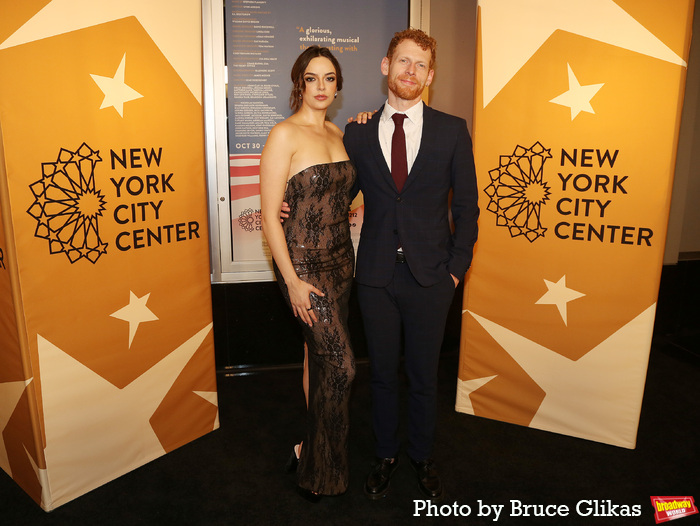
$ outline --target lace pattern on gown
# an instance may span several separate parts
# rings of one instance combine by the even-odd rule
[[[350,190],[355,180],[355,169],[350,161],[310,166],[289,179],[284,198],[290,207],[290,214],[283,224],[288,250],[297,275],[323,292],[326,296],[311,295],[312,306],[319,321],[311,328],[302,323],[303,336],[308,348],[309,386],[309,405],[307,413],[307,431],[297,472],[299,486],[324,495],[340,494],[346,491],[349,477],[347,442],[349,426],[348,404],[351,384],[355,374],[355,364],[348,333],[348,305],[354,269],[354,251],[351,239],[348,218],[350,202]],[[275,273],[285,299],[289,305],[287,288],[279,271],[275,265]]]

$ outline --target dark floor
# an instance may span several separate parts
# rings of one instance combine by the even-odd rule
[[[461,414],[454,411],[458,355],[455,348],[445,348],[440,365],[439,422],[436,456],[448,494],[438,513],[469,505],[469,517],[414,517],[416,501],[420,499],[412,471],[403,457],[386,500],[371,502],[362,493],[363,480],[371,461],[372,441],[370,426],[367,364],[359,364],[351,402],[351,487],[347,494],[311,505],[293,493],[293,478],[283,473],[283,465],[303,428],[303,404],[299,370],[289,369],[235,377],[219,376],[220,429],[47,514],[40,509],[6,474],[0,474],[0,525],[205,525],[308,524],[354,525],[438,524],[654,525],[650,495],[700,497],[700,396],[700,262],[687,262],[664,268],[654,337],[636,449],[629,450]],[[515,517],[510,501],[533,505],[567,505],[571,511],[568,517]],[[642,515],[635,517],[610,517],[604,512],[613,505],[638,506]],[[578,517],[576,503],[586,500],[598,505],[598,516]],[[478,503],[504,506],[498,521],[481,509]],[[700,514],[673,521],[677,526],[699,526]]]

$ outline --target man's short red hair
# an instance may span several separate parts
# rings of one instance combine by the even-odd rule
[[[429,68],[433,69],[436,57],[436,50],[437,44],[436,40],[421,30],[413,28],[409,28],[402,31],[395,33],[389,45],[386,56],[389,60],[390,63],[396,47],[402,40],[411,40],[417,44],[422,50],[430,50],[431,58]]]

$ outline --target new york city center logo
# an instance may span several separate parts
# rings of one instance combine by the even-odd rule
[[[104,161],[98,151],[83,143],[75,152],[62,147],[55,161],[42,163],[42,177],[28,186],[35,199],[27,211],[36,221],[35,237],[47,240],[50,255],[64,253],[72,265],[84,258],[94,264],[107,252],[108,245],[120,252],[159,250],[168,245],[200,240],[200,217],[192,217],[190,210],[184,210],[177,198],[179,172],[170,170],[171,162],[161,146],[134,148],[109,149],[106,155],[108,166],[99,168],[107,173],[100,177],[113,185],[115,196],[107,203],[103,193],[95,185],[97,163]],[[100,222],[106,226],[105,231],[119,231],[107,243],[100,233]],[[205,175],[198,171],[188,171],[186,176],[192,179]]]
[[[499,166],[489,171],[490,182],[484,191],[489,198],[486,209],[496,216],[496,225],[507,229],[512,238],[525,238],[531,243],[550,234],[564,242],[621,245],[652,247],[655,240],[654,229],[646,225],[637,224],[633,213],[635,200],[645,186],[643,178],[638,174],[630,175],[623,172],[629,168],[625,161],[628,156],[620,149],[563,147],[555,153],[556,177],[552,173],[551,181],[545,180],[544,164],[553,157],[552,150],[537,142],[529,148],[521,145],[516,146],[511,154],[499,156]],[[549,227],[543,226],[543,209],[552,198],[554,209],[549,211],[547,217],[556,221]]]
[[[547,229],[543,227],[541,220],[541,208],[549,199],[551,190],[543,178],[543,170],[546,160],[552,157],[550,151],[537,142],[529,148],[518,145],[511,155],[501,155],[498,168],[489,171],[491,182],[484,191],[490,197],[486,209],[496,215],[496,224],[509,230],[511,237],[523,236],[532,243],[537,239],[544,236]]]
[[[102,160],[98,151],[92,149],[84,142],[75,152],[62,147],[55,161],[42,163],[42,178],[30,185],[30,189],[34,196],[34,202],[27,211],[37,222],[35,237],[47,240],[50,254],[64,253],[72,264],[84,258],[94,264],[107,250],[108,244],[102,241],[99,231],[98,221],[105,209],[105,198],[95,187],[95,165]]]

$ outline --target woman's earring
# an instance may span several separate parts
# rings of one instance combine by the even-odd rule
[[[335,98],[337,98],[337,94],[339,93],[335,92],[334,97]]]

